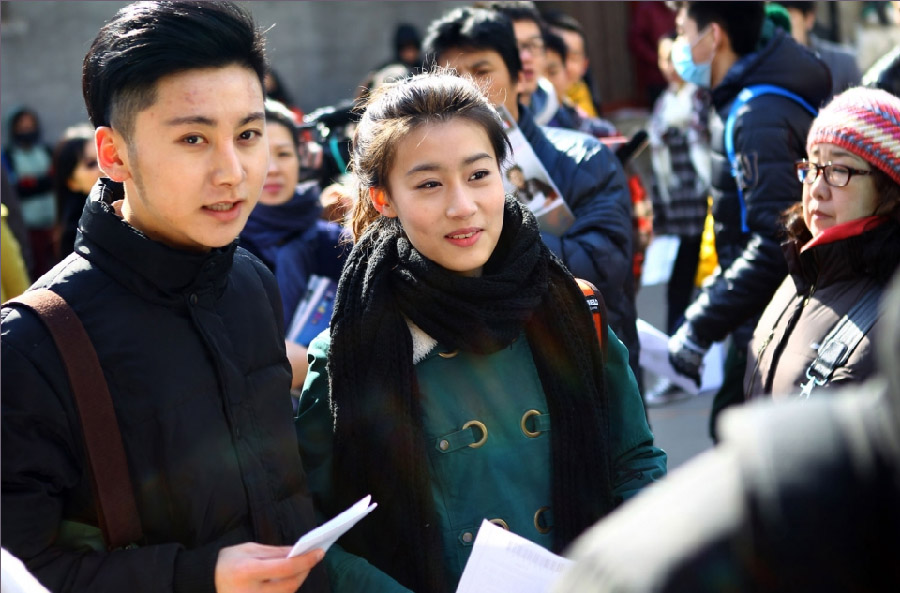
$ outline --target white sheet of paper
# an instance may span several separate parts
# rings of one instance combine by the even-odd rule
[[[475,540],[472,553],[463,571],[456,593],[507,593],[511,591],[518,593],[547,593],[563,571],[573,562],[557,555],[522,537],[484,520],[481,525]]]
[[[318,548],[324,552],[360,520],[377,507],[377,503],[371,503],[371,494],[359,501],[349,508],[322,525],[308,532],[297,541],[287,557],[297,556]]]
[[[674,264],[680,245],[680,238],[675,235],[660,235],[654,237],[646,250],[641,277],[641,286],[648,286],[667,283],[671,277]]]
[[[723,347],[721,343],[714,343],[705,356],[701,372],[701,385],[699,389],[694,381],[676,372],[669,362],[668,355],[668,336],[644,320],[638,318],[637,325],[640,346],[639,365],[657,375],[668,379],[687,393],[693,394],[720,389],[723,378]]]

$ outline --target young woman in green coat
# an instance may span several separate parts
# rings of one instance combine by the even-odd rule
[[[622,501],[665,474],[665,454],[655,447],[625,348],[610,330],[607,351],[602,353],[590,310],[574,278],[542,242],[535,218],[515,199],[504,195],[500,166],[510,149],[499,116],[474,82],[443,72],[420,75],[377,90],[369,100],[354,137],[352,167],[358,186],[352,224],[355,242],[340,281],[331,328],[310,344],[310,369],[301,398],[297,429],[310,485],[323,518],[334,515],[370,493],[379,507],[330,550],[325,558],[334,591],[454,591],[483,518],[557,552]]]

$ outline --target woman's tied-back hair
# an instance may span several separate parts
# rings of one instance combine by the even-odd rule
[[[367,197],[370,187],[387,189],[387,177],[395,161],[397,144],[410,133],[424,125],[445,123],[457,118],[465,119],[482,127],[487,134],[499,166],[504,162],[511,149],[499,115],[480,88],[471,78],[456,76],[452,70],[440,68],[380,87],[359,107],[365,111],[354,133],[351,154],[351,170],[354,175],[357,189],[351,219],[351,229],[355,241],[380,215]]]
[[[249,13],[237,5],[229,2],[209,1],[160,0],[130,4],[118,11],[114,18],[101,28],[83,62],[82,84],[83,94],[90,121],[95,127],[112,126],[128,139],[132,131],[135,115],[153,104],[156,99],[156,83],[165,76],[193,69],[217,68],[235,65],[248,68],[256,73],[262,86],[266,67],[264,39]]]

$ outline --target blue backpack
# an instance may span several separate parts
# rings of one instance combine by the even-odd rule
[[[802,106],[815,117],[818,111],[799,96],[781,87],[765,84],[747,86],[738,94],[731,108],[725,125],[724,138],[726,151],[732,175],[735,179],[740,203],[741,221],[742,232],[749,232],[746,220],[746,206],[743,194],[743,176],[734,149],[734,130],[738,112],[748,101],[760,95],[773,94],[785,97],[793,100]]]

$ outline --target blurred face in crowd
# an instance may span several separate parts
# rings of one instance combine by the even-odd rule
[[[479,276],[497,244],[502,230],[505,197],[500,168],[487,132],[482,126],[465,118],[456,117],[447,122],[421,126],[413,130],[397,144],[395,160],[388,175],[387,187],[376,190],[385,192],[382,198],[372,196],[375,206],[383,216],[398,217],[409,240],[420,253],[448,270],[467,276]]]
[[[878,195],[871,175],[851,175],[848,184],[843,187],[834,187],[826,184],[824,171],[820,171],[812,185],[803,184],[803,214],[805,223],[814,236],[831,227],[860,218],[874,215],[878,205]],[[809,156],[809,161],[823,166],[829,163],[865,171],[873,169],[868,162],[836,145],[828,143],[821,143],[813,146]]]
[[[228,245],[238,236],[260,195],[267,170],[269,156],[265,124],[262,85],[253,70],[237,66],[183,71],[160,78],[156,86],[156,102],[134,116],[133,128],[128,139],[112,128],[102,127],[97,130],[98,155],[102,170],[112,179],[125,183],[125,200],[116,207],[127,222],[151,238],[174,248],[197,251]]]
[[[681,78],[675,70],[672,63],[671,54],[673,40],[665,37],[659,40],[658,51],[658,66],[669,84],[674,84],[678,85],[683,82]]]
[[[538,86],[538,79],[544,75],[545,69],[545,47],[539,26],[531,20],[515,21],[513,25],[516,39],[522,64],[522,68],[519,74],[519,93],[528,98],[534,93]]]
[[[259,202],[263,204],[272,205],[283,204],[292,198],[299,179],[300,161],[293,140],[292,132],[282,125],[271,120],[267,121],[267,131],[269,150],[269,165]]]
[[[567,51],[566,67],[570,86],[581,80],[588,70],[589,62],[587,58],[584,41],[578,32],[557,28],[553,31],[558,35],[563,38]]]
[[[100,171],[98,166],[96,144],[92,141],[86,141],[84,144],[83,154],[67,180],[67,185],[70,190],[77,193],[88,194],[99,178]]]
[[[492,50],[470,50],[459,48],[450,48],[437,57],[438,64],[454,68],[461,74],[468,74],[486,90],[488,98],[493,105],[504,105],[514,119],[518,120],[517,81],[513,80],[500,54]]]
[[[561,55],[553,50],[547,49],[546,54],[546,71],[545,76],[552,84],[558,97],[564,97],[570,85],[567,71]]]

